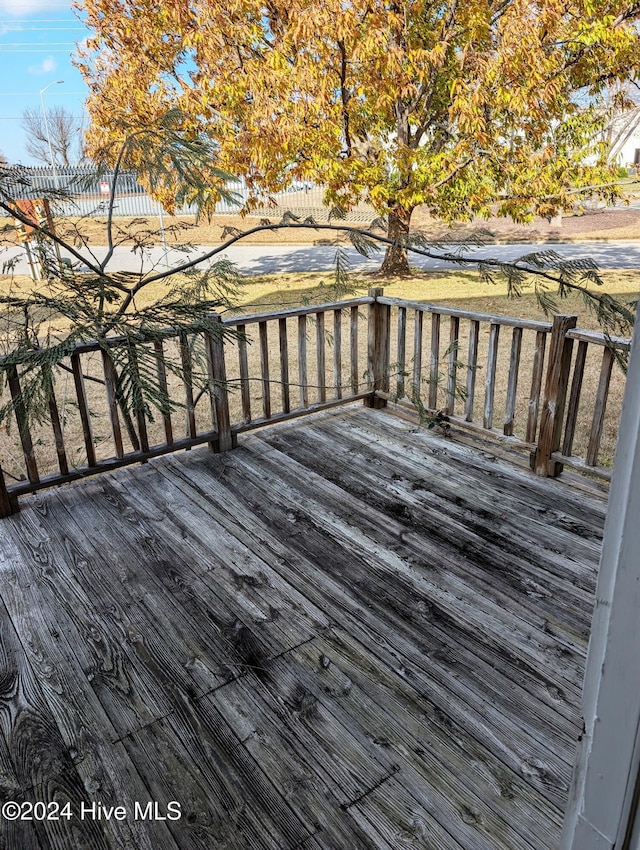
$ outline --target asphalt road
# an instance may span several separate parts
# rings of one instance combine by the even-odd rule
[[[331,246],[293,245],[235,245],[216,256],[216,260],[224,257],[234,263],[241,272],[253,275],[293,272],[319,272],[332,270],[335,265],[336,248]],[[615,242],[565,243],[523,243],[503,245],[496,244],[466,250],[464,256],[473,260],[490,258],[502,261],[512,261],[532,252],[553,250],[566,259],[592,258],[600,268],[640,268],[640,241],[620,241]],[[155,248],[148,252],[143,260],[127,248],[118,247],[108,267],[113,271],[140,271],[142,264],[147,271],[155,266],[159,269],[165,268],[165,257],[162,248]],[[438,258],[427,258],[412,254],[411,261],[415,267],[426,270],[439,270],[455,268],[473,268],[473,263],[464,265]],[[353,269],[375,270],[381,264],[382,252],[367,260],[350,247],[345,252]],[[184,252],[169,249],[167,259],[170,265],[177,265],[186,261]],[[9,248],[0,253],[0,267],[11,258],[21,256],[21,248]],[[29,274],[27,259],[19,259],[15,271],[20,274]],[[94,248],[94,257],[99,261],[106,255],[106,248]],[[213,249],[202,246],[192,257],[199,256]],[[446,249],[452,254],[457,246],[451,245]],[[441,256],[446,251],[433,251]]]

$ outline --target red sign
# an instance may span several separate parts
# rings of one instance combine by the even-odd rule
[[[100,187],[100,194],[103,195],[109,195],[110,193],[110,189],[109,182],[105,181],[100,181],[99,185]]]

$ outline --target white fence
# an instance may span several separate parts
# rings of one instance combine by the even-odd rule
[[[68,198],[51,200],[58,215],[73,217],[80,216],[98,217],[105,216],[114,176],[113,172],[98,174],[95,170],[83,168],[59,169],[55,173],[49,168],[21,168],[15,172],[14,178],[6,182],[5,189],[15,199],[46,197],[63,190]],[[323,204],[324,187],[298,182],[293,184],[285,191],[276,193],[248,215],[254,217],[278,219],[287,211],[303,218],[310,216],[319,221],[328,219],[330,208]],[[158,216],[162,207],[137,183],[134,173],[123,172],[119,175],[113,215],[123,217]],[[234,197],[234,202],[220,201],[215,210],[215,215],[234,215],[243,207],[249,196],[249,190],[243,180],[228,182],[225,189]],[[349,221],[370,221],[376,216],[370,205],[360,204],[346,215]],[[196,215],[196,206],[185,206],[176,212],[180,215]]]

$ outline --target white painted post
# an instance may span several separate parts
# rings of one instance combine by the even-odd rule
[[[583,693],[584,732],[577,753],[560,850],[639,850],[637,825],[640,778],[640,327],[636,325],[629,368],[605,529]]]

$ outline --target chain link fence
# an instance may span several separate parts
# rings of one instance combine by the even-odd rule
[[[51,200],[52,205],[57,215],[71,217],[101,217],[106,215],[111,189],[115,176],[113,172],[98,173],[93,169],[81,167],[52,169],[44,167],[19,168],[5,186],[5,190],[15,199],[43,198],[61,190],[70,198]],[[295,182],[287,190],[274,194],[271,199],[248,213],[252,217],[277,219],[287,211],[303,218],[310,216],[319,221],[327,220],[331,209],[323,203],[324,187],[308,183]],[[121,172],[118,177],[113,215],[121,217],[158,216],[162,211],[159,203],[153,199],[137,181],[135,175],[129,172]],[[250,193],[244,180],[227,182],[225,189],[233,195],[234,203],[222,199],[216,206],[215,215],[226,216],[237,214],[247,201]],[[353,222],[370,222],[376,215],[372,206],[361,204],[347,213],[347,220]],[[176,210],[177,215],[195,215],[198,209],[193,205]]]

